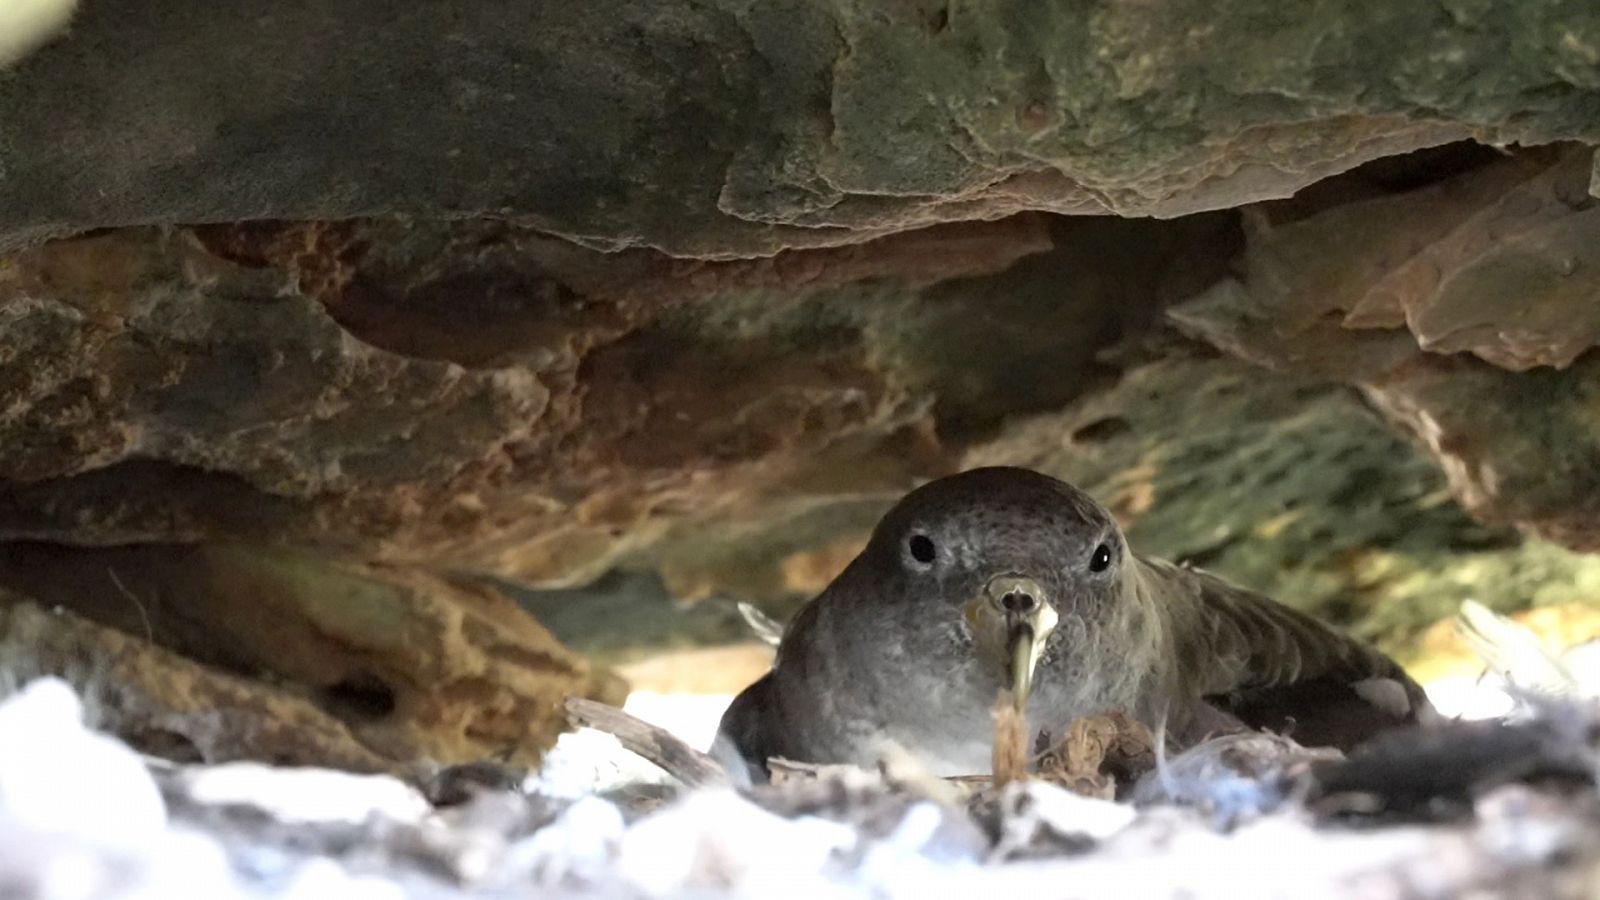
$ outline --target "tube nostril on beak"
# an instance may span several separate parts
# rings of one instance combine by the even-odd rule
[[[1011,591],[1003,595],[1001,599],[1001,606],[1009,612],[1018,613],[1029,613],[1037,606],[1037,600],[1030,594],[1020,591]]]

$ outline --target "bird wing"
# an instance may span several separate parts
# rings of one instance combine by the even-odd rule
[[[767,760],[774,756],[784,756],[789,750],[784,738],[793,733],[786,726],[777,683],[777,667],[788,657],[790,666],[806,667],[806,661],[798,649],[809,644],[806,635],[816,628],[820,604],[814,601],[805,605],[782,633],[789,638],[800,637],[779,646],[773,669],[738,694],[722,716],[713,745],[712,756],[727,769],[737,784],[762,783],[768,779]]]
[[[1248,725],[1290,734],[1303,744],[1350,747],[1387,728],[1413,721],[1430,706],[1422,689],[1394,661],[1371,646],[1298,611],[1201,570],[1148,560],[1142,562],[1156,600],[1170,611],[1181,686]]]
[[[772,718],[776,711],[772,708],[773,676],[770,671],[738,694],[723,715],[711,748],[711,755],[728,773],[733,782],[739,786],[768,781],[767,760],[776,754],[772,737]]]

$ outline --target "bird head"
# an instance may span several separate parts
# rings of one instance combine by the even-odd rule
[[[911,492],[882,519],[861,558],[874,578],[888,582],[880,595],[900,604],[898,622],[930,642],[952,630],[968,639],[980,664],[1011,690],[1019,709],[1025,708],[1038,667],[1059,622],[1066,616],[1079,620],[1079,632],[1090,631],[1122,593],[1121,569],[1126,544],[1111,514],[1084,493],[1059,480],[1021,468],[983,468],[933,481]]]

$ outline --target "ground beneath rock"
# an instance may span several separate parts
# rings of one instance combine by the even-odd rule
[[[1330,821],[1293,802],[1222,831],[1201,811],[1166,804],[1142,808],[1079,796],[1037,781],[1012,784],[980,804],[951,804],[919,782],[852,770],[741,795],[729,789],[704,789],[671,796],[635,791],[628,802],[585,793],[575,799],[537,777],[518,790],[484,790],[462,804],[436,809],[416,791],[389,777],[245,765],[180,767],[151,760],[83,727],[81,705],[64,682],[42,679],[0,704],[0,895],[37,898],[162,897],[903,897],[943,895],[1264,897],[1591,896],[1600,883],[1600,802],[1592,785],[1555,791],[1524,783],[1505,784],[1471,798],[1469,814],[1444,821]]]

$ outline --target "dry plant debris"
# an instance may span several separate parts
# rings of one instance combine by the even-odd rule
[[[1010,690],[1001,690],[992,711],[995,723],[994,739],[992,753],[992,782],[997,788],[1026,778],[1027,747],[1025,712],[1019,709]]]
[[[1039,777],[1081,795],[1114,800],[1120,789],[1131,785],[1155,766],[1154,737],[1148,728],[1118,710],[1104,714],[1081,718],[1071,722],[1063,739],[1039,757],[1036,764]]]

